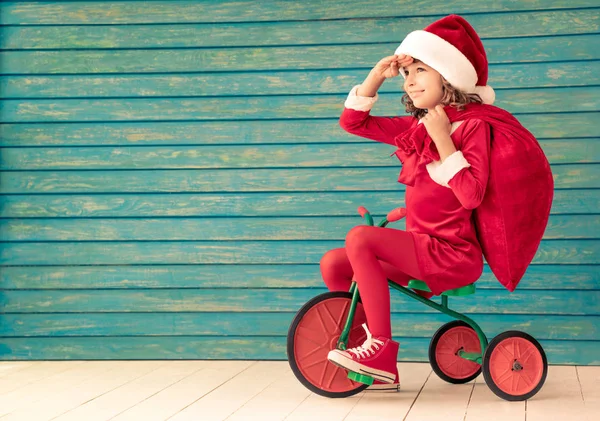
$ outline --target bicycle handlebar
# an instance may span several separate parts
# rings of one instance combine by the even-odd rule
[[[406,216],[407,212],[406,208],[401,207],[394,209],[388,213],[386,217],[379,225],[379,226],[383,227],[387,225],[387,223],[392,222],[398,221]],[[361,217],[365,219],[369,225],[373,225],[373,219],[368,210],[363,206],[359,206],[357,210]]]
[[[394,222],[399,220],[405,217],[407,213],[407,212],[406,208],[400,207],[393,210],[388,213],[386,218],[388,222]]]
[[[363,206],[359,206],[358,208],[358,212],[360,215],[360,216],[364,218],[366,214],[369,214],[369,211]]]

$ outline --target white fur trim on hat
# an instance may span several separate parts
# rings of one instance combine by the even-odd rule
[[[394,54],[405,54],[420,60],[437,71],[452,85],[466,93],[476,93],[480,95],[485,104],[493,104],[495,97],[493,89],[488,86],[476,86],[478,79],[476,69],[466,56],[457,48],[446,40],[432,33],[421,30],[410,32],[396,50]],[[401,71],[402,76],[406,79],[406,75]]]
[[[432,33],[421,30],[410,32],[396,50],[394,54],[406,54],[412,57],[420,60],[437,71],[455,87],[469,93],[475,88],[478,78],[476,70],[472,64],[464,54],[452,44],[440,37]],[[404,72],[402,73],[405,78]]]
[[[495,92],[491,86],[487,85],[485,86],[476,86],[472,92],[479,95],[485,104],[493,104],[495,101]]]

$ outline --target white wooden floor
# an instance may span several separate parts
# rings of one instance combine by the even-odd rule
[[[0,362],[0,421],[25,420],[29,421],[58,420],[62,421],[125,420],[145,421],[158,420],[232,420],[308,420],[312,421],[401,420],[449,421],[458,420],[524,420],[529,421],[600,420],[600,367],[550,366],[545,386],[535,397],[526,402],[506,402],[496,397],[485,384],[482,376],[467,385],[451,385],[440,380],[426,363],[398,363],[402,389],[399,393],[365,392],[347,399],[328,399],[312,394],[297,381],[286,362],[222,361],[92,361],[40,362]]]

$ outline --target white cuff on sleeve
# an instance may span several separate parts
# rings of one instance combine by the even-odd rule
[[[448,185],[448,182],[459,172],[464,168],[470,167],[470,165],[463,155],[462,151],[456,151],[456,152],[447,157],[435,170],[437,178],[446,185]]]
[[[351,109],[359,111],[370,111],[375,103],[378,99],[378,93],[373,97],[366,97],[357,95],[357,90],[362,85],[357,85],[352,88],[344,104],[345,107]]]

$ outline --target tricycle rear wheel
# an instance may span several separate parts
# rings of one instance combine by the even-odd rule
[[[488,386],[497,396],[509,401],[521,401],[531,398],[541,389],[547,376],[548,366],[545,353],[538,341],[528,334],[520,331],[508,331],[500,334],[491,341],[486,349],[483,359],[483,375]]]

